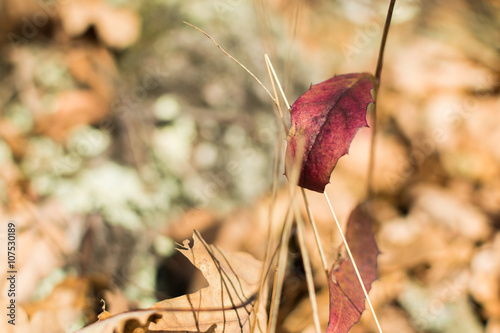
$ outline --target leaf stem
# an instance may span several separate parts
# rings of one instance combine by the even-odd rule
[[[381,42],[379,52],[377,64],[375,75],[375,77],[377,89],[380,84],[380,78],[383,65],[383,59],[386,41],[387,39],[389,29],[391,22],[393,12],[396,0],[391,0],[386,18],[385,24],[384,28]]]
[[[375,102],[373,110],[372,138],[371,142],[370,151],[370,157],[369,161],[367,182],[368,186],[367,193],[368,198],[373,197],[374,190],[373,189],[373,176],[374,172],[375,150],[375,141],[377,130],[377,114],[376,110],[377,106],[377,101],[376,101],[380,85],[380,81],[381,73],[383,65],[383,59],[386,42],[394,8],[396,0],[391,0],[388,10],[379,51],[376,70],[375,75]]]
[[[363,281],[358,269],[355,261],[341,227],[339,223],[330,201],[325,190],[324,195],[328,204],[337,226],[341,236],[349,257],[353,265],[356,274],[368,304],[373,316],[378,329],[380,333],[383,333],[377,317],[369,297]]]

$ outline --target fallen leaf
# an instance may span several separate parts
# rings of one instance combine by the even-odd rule
[[[85,310],[89,308],[91,304],[88,297],[90,288],[92,287],[88,279],[83,277],[68,277],[55,287],[53,290],[45,299],[35,302],[26,302],[23,307],[30,319],[30,323],[33,332],[39,331],[42,332],[67,332],[75,321],[84,314]]]
[[[147,328],[149,324],[157,321],[161,318],[161,314],[159,311],[151,310],[138,310],[136,311],[126,312],[106,318],[79,330],[75,333],[100,333],[104,332],[123,333],[140,333],[147,332]]]
[[[38,117],[35,122],[35,133],[42,134],[50,137],[56,141],[61,142],[65,141],[71,131],[77,127],[82,125],[86,125],[95,123],[107,116],[110,111],[110,106],[108,101],[95,92],[83,90],[69,90],[58,94],[53,104],[54,112],[45,114]]]
[[[118,74],[114,58],[110,50],[100,45],[95,46],[90,44],[83,44],[82,46],[73,48],[66,53],[66,60],[70,72],[74,79],[86,86],[108,101],[112,101],[115,97],[115,84]]]
[[[130,310],[131,306],[130,302],[125,295],[123,291],[116,287],[114,287],[110,290],[103,290],[104,297],[103,297],[106,302],[106,307],[110,314],[115,314],[123,312]]]
[[[212,246],[207,245],[195,232],[193,236],[193,247],[189,249],[189,241],[184,241],[183,247],[179,249],[202,273],[208,282],[209,286],[194,293],[162,301],[154,305],[152,309],[162,311],[163,317],[158,323],[149,325],[149,332],[169,332],[173,331],[204,332],[208,330],[212,332],[250,332],[252,323],[256,320],[255,332],[265,331],[266,315],[265,308],[266,300],[261,300],[259,309],[255,310],[253,306],[253,301],[259,287],[262,263],[246,253],[226,253]]]
[[[467,265],[473,255],[474,247],[467,239],[451,232],[436,223],[423,221],[415,214],[411,214],[404,218],[398,217],[384,222],[378,233],[379,245],[383,253],[379,259],[379,274],[385,274],[403,269],[411,271],[418,267],[429,267],[433,268],[433,275],[439,275],[446,274],[452,269],[462,265]]]
[[[462,236],[473,242],[481,242],[491,237],[491,228],[489,219],[483,212],[474,205],[458,196],[466,191],[454,191],[451,189],[445,189],[435,185],[423,183],[411,189],[410,195],[414,201],[410,213],[415,219],[447,228],[449,232],[457,236]]]
[[[34,332],[59,333],[64,333],[68,331],[63,328],[56,312],[48,310],[40,310],[30,317],[30,321],[31,331]]]
[[[93,0],[84,0],[82,1],[74,1],[66,3],[62,6],[61,15],[62,26],[65,32],[72,37],[79,36],[85,32],[90,26],[94,25],[98,36],[104,43],[110,47],[118,49],[122,49],[131,45],[139,38],[141,25],[139,16],[132,10],[125,8],[116,8],[108,5],[106,2]]]
[[[26,139],[14,125],[10,122],[6,120],[2,119],[0,122],[0,136],[8,145],[11,150],[14,157],[16,158],[20,158],[25,155],[27,144]]]
[[[18,273],[16,300],[21,303],[30,302],[42,282],[46,278],[55,270],[62,268],[65,264],[65,257],[78,251],[79,243],[74,241],[72,237],[79,237],[81,234],[79,230],[81,223],[78,219],[69,217],[55,200],[49,199],[37,205],[28,198],[22,195],[15,199],[17,203],[4,211],[0,209],[0,219],[6,221],[14,221],[18,232],[17,241],[24,246],[18,246],[16,256],[16,269]],[[0,289],[4,290],[7,280],[1,280]],[[67,231],[70,224],[74,233],[69,237]],[[76,310],[76,304],[82,303],[72,303],[71,308]],[[83,287],[77,286],[81,292]]]
[[[374,77],[368,73],[352,73],[334,77],[319,84],[314,85],[293,104],[291,110],[291,126],[287,140],[288,142],[286,153],[287,161],[294,161],[298,158],[302,157],[300,177],[298,185],[317,192],[323,192],[325,187],[329,182],[330,176],[339,158],[348,153],[350,144],[359,128],[368,126],[366,119],[366,111],[369,104],[374,102],[372,91],[374,87]],[[289,176],[285,167],[285,175]]]
[[[314,317],[313,310],[311,306],[311,302],[309,298],[303,298],[300,302],[286,318],[283,323],[283,328],[285,332],[296,333],[315,332],[314,325]],[[320,319],[320,323],[326,323],[329,317],[329,291],[325,288],[323,288],[317,292],[318,315]]]
[[[194,209],[188,211],[184,213],[176,220],[169,224],[166,230],[166,234],[176,242],[180,242],[190,237],[191,237],[193,230],[197,229],[200,233],[204,234],[205,231],[215,227],[218,223],[218,217],[214,215],[214,213],[207,209]]]
[[[346,256],[331,268],[329,283],[330,305],[330,315],[327,329],[327,333],[339,333],[348,332],[353,325],[358,322],[365,307],[365,297],[353,267],[351,260]],[[346,238],[364,283],[365,288],[368,292],[371,288],[371,284],[377,277],[377,257],[379,253],[371,226],[372,220],[362,205],[358,205],[352,212],[348,220]]]
[[[141,24],[139,16],[134,12],[128,9],[122,8],[103,7],[101,10],[95,13],[96,17],[96,29],[98,34],[105,44],[113,48],[119,49],[123,49],[135,43],[139,37]]]
[[[469,283],[469,294],[473,297],[475,301],[481,305],[483,314],[484,312],[489,318],[500,318],[500,300],[498,296],[500,292],[500,234],[497,234],[494,239],[492,244],[485,246],[475,253],[475,254],[471,261],[471,275]]]

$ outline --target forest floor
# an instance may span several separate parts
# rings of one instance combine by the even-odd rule
[[[0,1],[0,142],[1,310],[0,332],[72,332],[97,320],[104,298],[109,314],[150,307],[160,301],[198,290],[208,283],[176,248],[198,230],[208,244],[215,244],[227,253],[241,252],[263,261],[268,235],[278,238],[290,203],[281,161],[277,178],[272,168],[282,157],[284,138],[269,96],[247,73],[223,54],[209,39],[182,21],[199,26],[270,87],[263,54],[268,52],[289,101],[293,102],[312,85],[337,74],[374,71],[388,1],[250,1],[246,0],[182,1],[83,0],[77,1]],[[500,333],[500,4],[496,1],[432,1],[398,0],[388,40],[377,106],[374,229],[379,250],[378,277],[369,294],[385,333],[398,332]],[[370,127],[359,131],[348,154],[339,161],[326,190],[342,225],[355,205],[365,198],[373,119]],[[289,265],[277,331],[287,333],[315,331],[295,234],[290,242]],[[306,192],[330,263],[336,260],[340,239],[323,195]],[[321,325],[328,324],[328,288],[309,225],[304,232],[313,265]],[[7,245],[9,222],[15,227],[15,297],[9,296]],[[377,331],[371,314],[366,310],[352,333]],[[13,298],[16,302],[16,330],[9,324],[6,307]],[[272,197],[273,182],[278,186],[276,201]]]

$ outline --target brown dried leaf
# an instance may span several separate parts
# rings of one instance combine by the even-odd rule
[[[102,1],[90,0],[84,1],[73,1],[66,3],[62,6],[61,15],[62,26],[68,35],[73,36],[78,36],[84,33],[91,25],[95,25],[98,36],[102,39],[105,44],[113,48],[122,49],[131,45],[137,40],[140,34],[140,20],[138,15],[131,10],[124,8],[114,8]]]
[[[84,313],[85,309],[90,307],[88,295],[91,287],[88,279],[81,277],[67,277],[64,281],[54,287],[53,291],[44,299],[38,302],[28,302],[22,305],[30,319],[30,323],[33,331],[48,332],[64,332],[68,330],[71,323],[73,323]]]
[[[118,77],[118,73],[112,53],[106,48],[102,46],[92,46],[87,43],[80,47],[75,47],[68,51],[66,55],[66,60],[70,72],[75,79],[100,95],[105,99],[109,101],[113,100],[115,93],[115,83]]]
[[[104,332],[123,333],[140,333],[147,332],[148,325],[157,321],[161,318],[161,313],[154,310],[138,310],[136,311],[126,312],[106,318],[77,331],[76,333],[100,333]]]
[[[96,29],[98,34],[105,44],[112,48],[121,49],[125,48],[136,42],[140,34],[140,20],[138,15],[134,12],[130,10],[122,8],[103,7],[102,10],[96,13]]]
[[[114,314],[124,312],[130,310],[131,306],[130,302],[125,295],[123,291],[116,287],[114,287],[110,290],[105,290],[104,293],[104,297],[103,297],[106,302],[106,308],[110,313]]]
[[[15,126],[11,122],[2,119],[0,122],[0,136],[9,146],[11,150],[14,157],[18,158],[22,157],[25,153],[27,145],[26,140]]]
[[[197,292],[172,299],[162,301],[154,305],[153,309],[162,310],[163,318],[156,324],[152,324],[149,328],[150,332],[180,331],[197,332],[210,330],[210,332],[250,332],[251,323],[257,320],[256,331],[265,331],[266,315],[264,306],[266,302],[262,301],[259,309],[254,310],[253,301],[259,287],[261,263],[248,254],[244,253],[226,253],[213,246],[207,245],[195,232],[193,236],[194,243],[192,248],[189,248],[189,241],[184,241],[184,247],[179,249],[203,274],[209,283],[209,287],[203,288]]]
[[[72,130],[81,125],[93,124],[104,118],[108,113],[110,109],[109,103],[98,94],[90,91],[80,90],[66,91],[57,96],[54,104],[55,112],[39,117],[36,121],[35,132],[46,135],[59,142],[64,141]]]

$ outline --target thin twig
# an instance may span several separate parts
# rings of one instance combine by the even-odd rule
[[[281,123],[283,127],[285,136],[286,136],[288,131],[287,126],[281,107],[277,93],[276,87],[275,83],[276,76],[274,76],[274,80],[272,73],[274,73],[274,70],[267,54],[264,54],[265,61],[268,73],[273,89],[275,102],[277,107],[278,111],[277,117],[281,120]],[[279,86],[279,81],[276,80],[278,84]]]
[[[270,316],[268,328],[268,333],[276,333],[276,328],[279,308],[286,269],[288,256],[288,242],[290,238],[291,230],[293,223],[293,210],[296,192],[299,176],[299,169],[297,166],[301,164],[302,158],[303,155],[299,154],[299,157],[293,162],[295,166],[290,168],[292,171],[289,177],[290,193],[290,200],[287,213],[288,215],[284,224],[282,233],[280,250],[278,262],[278,269],[275,284],[275,288],[273,291],[273,297],[271,305]]]
[[[318,248],[324,271],[325,271],[327,282],[329,278],[328,269],[328,263],[327,265],[325,254],[324,254],[320,238],[317,229],[315,221],[310,208],[306,194],[304,188],[301,188],[301,190],[308,217],[312,227],[315,238],[316,243]]]
[[[281,302],[281,297],[284,279],[286,270],[288,253],[288,241],[290,237],[293,222],[292,203],[290,203],[288,214],[284,224],[282,233],[280,250],[279,254],[278,265],[277,271],[275,277],[274,286],[269,318],[268,333],[275,333],[277,324],[279,305]]]
[[[328,204],[337,226],[341,236],[349,257],[353,265],[356,274],[362,289],[371,311],[377,326],[380,333],[382,333],[382,330],[375,312],[365,287],[363,281],[351,252],[350,248],[345,237],[332,206],[326,191],[325,190],[324,195]]]
[[[377,86],[377,90],[380,83],[380,78],[383,65],[383,59],[386,41],[387,39],[389,29],[391,22],[393,12],[396,0],[391,0],[386,18],[384,29],[380,46],[375,75],[376,84]]]
[[[276,145],[276,153],[273,162],[272,194],[271,201],[268,211],[268,224],[266,248],[261,275],[258,296],[255,303],[255,308],[258,309],[260,304],[261,298],[263,295],[264,287],[267,280],[266,267],[271,266],[272,257],[270,257],[271,249],[272,219],[273,206],[275,207],[277,195],[277,181],[279,173],[279,161],[282,143],[281,137],[278,133],[279,139]],[[275,99],[277,102],[277,106],[280,115],[275,113],[276,118],[281,118],[284,128],[286,128],[286,124],[283,119],[281,109],[278,98],[276,88],[268,65],[266,61],[266,64],[271,81]],[[255,316],[255,320],[251,323],[251,332],[254,332],[257,320],[257,316]],[[275,279],[274,283],[276,283]]]
[[[371,139],[370,153],[367,182],[368,186],[367,193],[368,198],[372,198],[374,193],[373,178],[374,173],[375,151],[375,141],[377,130],[377,114],[376,110],[377,106],[377,102],[376,100],[378,93],[380,85],[380,81],[381,73],[383,65],[383,59],[386,42],[390,25],[395,4],[396,0],[391,0],[389,6],[380,46],[375,75],[375,98],[374,96],[375,103],[373,108],[372,141]]]
[[[317,227],[308,202],[305,191],[302,187],[301,191],[304,202],[308,216],[310,222],[312,227],[315,238],[316,243],[320,256],[323,265],[323,269],[325,272],[327,282],[328,280],[328,267],[324,253],[319,235],[317,231]],[[276,81],[280,91],[283,99],[289,111],[291,110],[290,105],[282,88],[279,80],[269,58],[266,53],[265,57],[267,66],[272,72],[274,80],[270,79],[272,80],[274,89],[274,81]],[[317,313],[317,308],[314,307],[315,301],[315,295],[313,292],[313,296],[310,296],[313,303],[313,313],[316,319]],[[286,136],[288,129],[285,124],[284,130]],[[301,229],[297,231],[299,234],[304,231]],[[280,113],[280,114],[284,123],[284,116]],[[274,97],[278,100],[277,96]]]
[[[326,274],[326,278],[328,281],[328,267],[324,253],[319,235],[317,231],[317,227],[308,202],[305,191],[302,187],[301,191],[309,220],[311,224],[320,256],[323,264],[323,268]],[[281,86],[277,76],[267,54],[265,56],[266,63],[272,72],[280,90],[283,99],[289,111],[292,109]],[[285,135],[289,131],[285,124]],[[281,114],[282,118],[284,116]],[[273,87],[274,89],[274,82]]]
[[[235,62],[241,67],[257,81],[267,93],[273,101],[274,103],[278,103],[277,102],[269,91],[264,85],[250,70],[231,55],[220,46],[210,35],[198,27],[185,21],[182,22],[194,28],[202,33],[214,43],[223,53]]]
[[[375,95],[374,97],[375,103],[373,107],[372,141],[370,147],[370,159],[368,163],[368,187],[367,194],[368,198],[372,198],[374,193],[373,186],[373,176],[375,169],[375,140],[377,132],[377,101],[376,101],[380,84],[380,76],[382,73],[382,67],[384,60],[384,56],[385,44],[387,40],[387,36],[389,33],[389,28],[391,25],[392,13],[394,10],[394,5],[396,4],[396,0],[392,0],[387,11],[387,16],[385,20],[384,31],[382,34],[382,39],[380,42],[380,48],[378,54],[377,64],[377,68],[375,71]]]
[[[314,281],[312,274],[312,270],[304,235],[304,224],[302,216],[298,206],[294,202],[297,228],[297,232],[299,243],[300,248],[303,261],[306,278],[308,289],[313,315],[313,320],[315,325],[316,333],[320,333],[321,329],[319,317],[318,312],[318,308],[316,296],[315,292]]]
[[[285,95],[277,76],[275,71],[267,55],[265,53],[266,63],[269,63],[271,70],[281,93],[286,105],[288,109],[289,111],[290,109],[290,105]]]

